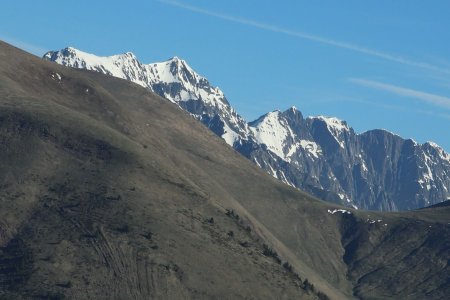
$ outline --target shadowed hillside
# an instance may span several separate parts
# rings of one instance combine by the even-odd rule
[[[282,184],[239,155],[221,139],[176,106],[133,83],[92,72],[72,69],[41,60],[1,42],[0,47],[0,262],[0,299],[61,299],[65,297],[80,299],[209,299],[213,298],[248,299],[350,299],[383,299],[391,297],[406,299],[443,299],[450,293],[449,270],[450,248],[449,207],[437,207],[409,213],[391,214],[351,211],[336,211],[337,207]]]

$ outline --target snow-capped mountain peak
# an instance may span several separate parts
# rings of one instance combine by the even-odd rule
[[[169,83],[174,82],[181,82],[189,84],[191,88],[203,80],[205,80],[205,78],[196,73],[185,61],[176,56],[166,61],[146,65],[147,69],[155,76],[154,81],[161,81]]]
[[[246,122],[229,104],[223,92],[217,87],[212,86],[207,79],[197,73],[188,65],[186,61],[176,56],[166,61],[147,64],[142,64],[133,53],[129,52],[122,54],[102,57],[81,51],[72,47],[68,47],[58,51],[51,51],[45,54],[43,58],[67,66],[95,71],[134,82],[147,88],[181,107],[225,139],[230,145],[243,140],[248,140],[250,132]]]
[[[268,148],[271,151],[284,160],[288,160],[287,154],[288,152],[287,146],[289,141],[294,141],[294,134],[290,128],[287,121],[279,110],[275,110],[266,114],[250,124],[250,128],[254,135],[256,140],[261,144],[265,144]]]
[[[301,125],[302,115],[294,106],[283,112],[276,110],[264,115],[255,121],[249,124],[251,130],[257,142],[261,144],[265,144],[269,150],[285,161],[290,162],[295,155],[306,155],[312,158],[312,159],[317,158],[323,153],[319,145],[315,143],[310,135],[301,131]]]
[[[98,56],[85,52],[79,50],[72,47],[68,47],[59,51],[52,51],[48,52],[44,55],[44,59],[50,60],[66,66],[85,69],[100,72],[112,76],[132,81],[142,86],[147,87],[149,82],[147,74],[143,71],[143,67],[134,54],[130,52],[111,56],[103,56],[105,57]]]
[[[307,118],[310,123],[318,122],[324,124],[327,130],[339,146],[340,148],[345,149],[345,135],[349,133],[350,129],[345,121],[343,121],[335,117],[330,117],[319,115],[321,116],[309,117]]]

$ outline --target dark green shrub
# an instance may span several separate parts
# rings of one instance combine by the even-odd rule
[[[288,271],[292,273],[293,272],[293,268],[292,267],[289,263],[290,262],[285,262],[283,265],[284,268]]]

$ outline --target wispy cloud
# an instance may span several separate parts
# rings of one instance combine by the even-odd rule
[[[450,109],[450,98],[443,96],[429,93],[408,88],[393,85],[375,81],[357,78],[350,78],[349,81],[356,84],[367,87],[380,90],[386,91],[395,94],[399,96],[417,99],[431,104],[445,108]]]
[[[444,114],[440,113],[436,115],[440,116],[438,117],[444,118],[450,120],[450,114]]]
[[[209,10],[199,7],[183,3],[179,1],[171,0],[155,0],[164,4],[173,6],[201,14],[225,20],[231,22],[250,26],[264,30],[283,34],[294,37],[304,39],[323,44],[345,49],[394,62],[401,64],[439,72],[447,74],[450,74],[450,69],[444,68],[424,62],[415,61],[398,55],[394,55],[373,49],[364,47],[357,45],[311,34],[303,32],[263,23],[248,19],[220,13]]]
[[[354,103],[359,103],[376,107],[379,107],[391,110],[394,110],[402,112],[409,112],[429,115],[435,117],[450,119],[450,114],[444,113],[436,113],[436,111],[432,110],[414,109],[410,107],[407,107],[399,105],[389,104],[367,100],[365,100],[358,98],[353,98],[349,97],[341,101],[353,102]]]

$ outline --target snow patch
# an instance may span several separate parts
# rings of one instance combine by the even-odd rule
[[[318,158],[322,154],[322,150],[321,150],[319,145],[312,141],[306,140],[300,140],[292,145],[286,155],[286,160],[290,162],[290,157],[296,153],[298,149],[303,148],[306,152],[306,153],[314,158]],[[293,132],[292,134],[291,132],[291,136],[294,136]]]
[[[338,212],[342,213],[343,214],[353,214],[349,211],[344,209],[336,209],[332,210],[328,209],[328,213],[333,214],[337,213]]]
[[[429,141],[428,141],[424,144],[427,144],[434,148],[438,153],[439,157],[443,160],[449,163],[450,163],[450,154],[446,152],[445,151],[444,149],[437,144],[433,142]]]
[[[366,221],[367,223],[372,224],[379,223],[383,221],[380,219],[375,220],[368,218]]]
[[[361,160],[361,165],[363,172],[367,173],[368,171],[368,169],[364,160]]]
[[[276,172],[269,163],[268,166],[269,166],[271,173],[271,175],[276,178],[279,179]]]
[[[300,146],[306,151],[316,158],[319,158],[319,154],[320,156],[322,154],[322,150],[320,149],[319,145],[312,141],[306,140],[300,140]]]
[[[252,158],[254,159],[254,161],[258,167],[262,168],[261,164],[260,164],[256,158]]]
[[[60,82],[62,78],[60,74],[55,72],[53,73],[52,71],[51,76],[51,78],[56,81]]]
[[[283,171],[280,171],[281,176],[281,180],[285,183],[290,186],[295,187],[295,185],[290,182],[286,177]]]
[[[430,157],[427,154],[423,153],[425,166],[426,171],[422,176],[425,182],[428,183],[434,180],[433,174],[429,165],[432,161]]]
[[[222,137],[226,142],[228,145],[233,146],[235,142],[239,140],[240,135],[238,134],[234,131],[224,122],[224,133],[222,136]]]
[[[269,113],[262,118],[258,123],[250,127],[250,129],[253,133],[256,139],[259,143],[264,144],[268,147],[268,149],[284,160],[288,160],[288,159],[283,150],[288,136],[292,136],[292,132],[286,128],[289,127],[285,120],[280,117],[280,111],[275,111]]]

